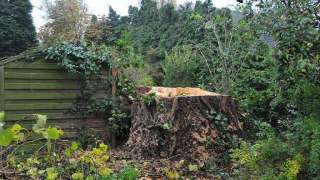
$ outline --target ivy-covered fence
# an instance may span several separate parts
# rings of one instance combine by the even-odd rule
[[[65,137],[73,137],[77,135],[79,129],[83,127],[88,128],[92,128],[99,132],[106,132],[106,120],[98,115],[94,116],[84,116],[80,113],[70,113],[81,92],[81,81],[79,75],[71,73],[69,73],[54,62],[50,62],[43,59],[28,62],[24,59],[19,59],[11,58],[0,62],[0,112],[5,111],[5,119],[7,126],[17,122],[27,127],[31,127],[34,122],[33,114],[42,114],[48,116],[48,124],[53,124],[61,128],[65,131]],[[105,91],[101,90],[96,92],[95,98],[99,99],[104,96]]]

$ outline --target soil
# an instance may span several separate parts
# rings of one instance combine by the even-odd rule
[[[110,155],[111,159],[110,160],[109,167],[115,172],[119,172],[123,168],[129,166],[136,167],[139,171],[139,180],[157,180],[168,179],[168,172],[179,172],[179,179],[206,180],[223,179],[222,173],[223,174],[231,172],[234,167],[228,165],[224,167],[214,167],[214,168],[206,166],[202,167],[198,166],[198,170],[194,171],[190,171],[188,167],[191,163],[187,161],[178,155],[167,158],[157,158],[139,159],[139,160],[131,158],[128,155],[127,149],[126,151],[124,147],[118,147],[118,148],[110,150]]]

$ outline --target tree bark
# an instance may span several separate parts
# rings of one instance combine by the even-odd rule
[[[155,93],[155,103],[149,107],[145,102],[137,102],[133,103],[131,108],[132,116],[132,124],[127,145],[132,155],[138,158],[157,157],[171,157],[177,155],[202,162],[214,157],[228,148],[228,144],[218,145],[214,149],[206,147],[209,142],[216,142],[220,138],[221,133],[229,134],[238,138],[242,130],[240,120],[241,115],[233,99],[229,96],[213,93],[196,88],[164,88],[156,87],[150,88],[140,88],[140,93],[146,95]],[[220,133],[215,121],[215,117],[209,116],[213,111],[216,116],[224,116],[228,118]]]

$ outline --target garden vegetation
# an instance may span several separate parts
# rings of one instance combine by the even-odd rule
[[[139,97],[135,91],[135,86],[148,85],[179,87],[199,87],[207,90],[232,96],[240,106],[243,117],[242,121],[244,130],[240,145],[234,142],[224,157],[216,162],[208,162],[203,166],[189,165],[187,172],[206,171],[224,179],[320,179],[320,2],[315,0],[264,0],[248,1],[231,9],[213,7],[211,0],[198,1],[194,4],[190,3],[175,7],[170,3],[160,7],[152,0],[142,0],[139,7],[129,7],[127,16],[120,16],[110,7],[108,16],[99,18],[95,16],[90,17],[80,0],[57,0],[52,4],[46,4],[50,21],[39,32],[40,44],[36,51],[49,61],[54,61],[69,72],[80,75],[83,83],[81,106],[74,111],[84,113],[102,113],[111,126],[111,130],[120,140],[126,140],[131,125],[129,109],[125,105],[136,100],[141,100],[150,106],[154,101],[154,97]],[[59,144],[64,132],[55,127],[46,126],[46,116],[36,114],[37,121],[32,130],[27,130],[17,123],[11,127],[5,127],[3,122],[0,127],[0,155],[5,157],[4,165],[34,179],[136,179],[139,173],[135,167],[127,167],[115,173],[108,165],[109,156],[106,145],[99,141],[85,148],[78,142]],[[96,88],[101,82],[116,83],[118,89],[117,93],[98,102],[91,98]],[[24,49],[5,38],[1,38],[4,31],[0,27],[0,55],[12,55]],[[183,167],[178,166],[171,169],[167,167],[164,176],[170,179],[182,179]],[[103,72],[112,70],[117,73],[117,79],[101,79]],[[3,21],[8,20],[5,24],[15,25],[9,21],[2,7],[0,25]],[[2,48],[9,42],[18,49],[10,52]],[[38,148],[31,149],[27,146],[39,139]],[[35,44],[35,40],[31,38],[25,47]],[[221,164],[228,165],[228,170],[217,166]],[[216,123],[223,118],[215,116],[213,118]],[[0,113],[0,120],[4,119],[5,113]],[[69,12],[64,9],[69,6],[73,7]],[[65,31],[65,25],[72,26]]]

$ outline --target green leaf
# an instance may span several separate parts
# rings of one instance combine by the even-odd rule
[[[81,172],[76,172],[78,173],[73,173],[71,177],[72,180],[83,180],[84,178],[84,174]]]
[[[0,131],[0,146],[4,146],[6,147],[11,144],[11,143],[14,139],[14,135],[12,131],[10,130],[12,129],[8,129]]]
[[[14,124],[11,129],[12,132],[15,136],[17,134],[23,129],[21,125],[17,124]]]
[[[71,156],[74,152],[75,151],[78,149],[78,143],[74,142],[72,142],[71,146],[65,150],[65,154],[67,157],[71,157]]]
[[[59,139],[61,134],[60,132],[61,131],[56,128],[49,128],[46,130],[47,136],[46,138],[51,140],[55,140]]]
[[[78,149],[78,143],[76,142],[72,142],[71,147],[70,145],[70,149],[74,151]]]
[[[166,130],[170,130],[172,127],[173,126],[169,123],[165,123],[163,126],[164,129]]]
[[[47,171],[47,175],[46,180],[55,180],[58,176],[58,174],[54,168],[47,168],[46,171]]]
[[[4,121],[5,119],[5,113],[6,112],[2,111],[0,113],[0,122]]]
[[[35,118],[36,116],[37,123],[33,125],[33,130],[36,131],[45,127],[47,119],[47,116],[46,115],[34,114]]]
[[[188,168],[189,170],[189,171],[193,172],[197,172],[198,170],[198,166],[196,165],[189,164]]]
[[[0,131],[4,130],[3,129],[3,125],[4,127],[5,123],[0,121]]]

